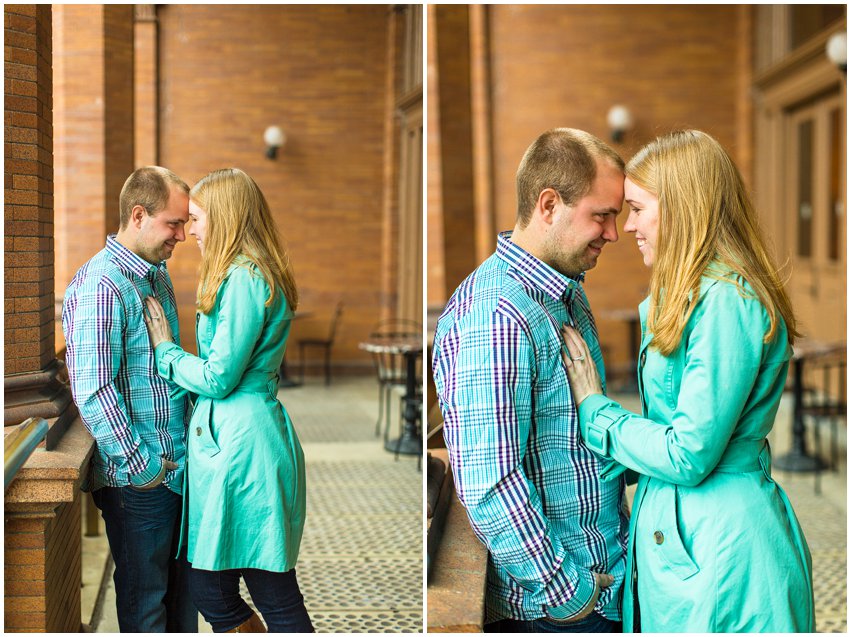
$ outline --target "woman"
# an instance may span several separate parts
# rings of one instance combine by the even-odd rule
[[[793,337],[798,336],[790,303],[764,245],[753,208],[738,170],[718,142],[700,131],[680,131],[658,138],[640,151],[626,167],[625,196],[630,212],[623,230],[634,233],[645,264],[652,267],[650,295],[639,307],[643,335],[638,368],[643,415],[635,415],[604,395],[589,351],[577,332],[565,326],[566,368],[579,411],[580,432],[586,444],[609,462],[603,473],[616,476],[623,466],[640,474],[631,517],[627,571],[632,574],[632,586],[624,586],[625,631],[660,632],[811,632],[815,631],[810,553],[787,496],[771,477],[767,436],[773,424],[785,382]]]
[[[289,417],[276,398],[278,373],[297,300],[296,286],[266,200],[255,182],[238,168],[213,171],[196,184],[190,193],[190,234],[196,238],[202,256],[196,322],[198,357],[187,353],[174,344],[160,304],[155,299],[147,298],[148,326],[160,375],[197,396],[188,432],[187,497],[184,507],[184,537],[187,543],[193,601],[216,632],[265,632],[263,624],[239,594],[239,578],[243,576],[253,601],[272,632],[313,632],[296,579],[295,566],[305,518],[305,478],[303,452]]]

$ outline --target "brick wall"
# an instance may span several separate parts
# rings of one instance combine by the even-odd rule
[[[56,221],[56,296],[61,301],[68,284],[78,269],[104,246],[106,235],[118,230],[118,198],[123,183],[134,168],[133,99],[133,7],[129,5],[54,5],[55,51],[54,61],[56,106],[55,110]],[[56,349],[65,346],[60,324],[57,329]]]
[[[359,6],[324,5],[308,6],[159,5],[160,161],[191,184],[211,170],[235,165],[251,175],[265,193],[289,251],[302,299],[300,309],[313,312],[313,319],[298,319],[293,328],[290,357],[295,353],[294,342],[301,336],[325,333],[331,310],[340,297],[346,305],[334,354],[335,363],[357,362],[369,370],[369,358],[356,347],[380,317],[382,305],[394,300],[381,294],[383,178],[388,9],[387,5]],[[194,304],[199,253],[192,240],[178,247],[169,265],[180,305],[182,341],[188,349],[194,348]],[[265,158],[262,133],[268,125],[280,125],[288,137],[275,162]]]
[[[5,346],[4,369],[6,375],[41,370],[55,357],[53,337],[53,236],[52,91],[50,5],[5,5],[5,32],[4,185],[4,220]]]
[[[543,131],[556,126],[578,127],[608,140],[606,113],[616,102],[628,105],[636,120],[636,127],[616,149],[627,161],[641,146],[659,134],[681,127],[698,127],[712,134],[740,161],[750,161],[749,137],[740,133],[750,111],[740,103],[747,97],[739,77],[748,72],[749,58],[741,52],[748,34],[740,27],[747,13],[735,6],[495,5],[489,7],[493,150],[494,158],[495,226],[498,231],[513,228],[515,216],[515,170],[527,146]],[[644,296],[649,277],[631,236],[622,233],[620,242],[606,247],[597,267],[589,273],[586,286],[594,310],[635,308]],[[600,321],[601,339],[616,362],[627,361],[627,327],[619,322]],[[446,287],[450,294],[461,278],[448,250],[445,263]],[[452,194],[444,184],[442,199],[445,224]],[[432,240],[441,241],[429,232],[429,260],[433,255]],[[440,95],[441,106],[452,99],[451,95]],[[747,178],[751,167],[746,163],[741,166]],[[458,40],[466,46],[464,34]],[[442,142],[447,132],[440,131]]]
[[[81,496],[78,491],[75,501],[59,505],[54,516],[25,516],[7,515],[4,527],[4,567],[5,571],[4,630],[10,632],[79,632],[81,614],[79,589],[81,578]]]

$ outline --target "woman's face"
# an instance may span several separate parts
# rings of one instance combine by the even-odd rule
[[[189,205],[189,214],[191,222],[189,234],[195,238],[203,257],[204,251],[204,242],[206,234],[207,214],[203,209],[196,205],[194,201],[190,200]]]
[[[659,203],[656,196],[637,185],[628,178],[625,178],[624,190],[625,200],[629,208],[629,213],[623,230],[628,233],[635,233],[635,237],[645,265],[649,267],[654,264],[658,233],[659,215]]]

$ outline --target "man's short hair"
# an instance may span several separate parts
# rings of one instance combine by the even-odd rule
[[[142,205],[151,217],[166,207],[172,186],[178,187],[188,195],[189,191],[188,185],[174,173],[168,169],[157,166],[150,166],[137,169],[127,178],[121,191],[119,200],[120,218],[120,228],[124,229],[128,224],[133,206]]]
[[[610,162],[623,172],[625,162],[613,149],[596,137],[584,131],[568,128],[556,128],[541,134],[526,151],[519,165],[516,177],[517,197],[517,221],[522,229],[528,224],[540,193],[547,188],[553,188],[560,196],[564,204],[570,207],[589,192],[596,176],[596,164],[598,159]]]

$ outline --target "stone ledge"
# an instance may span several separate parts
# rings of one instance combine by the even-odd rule
[[[482,632],[484,621],[485,589],[487,561],[487,549],[474,535],[463,506],[453,492],[440,546],[436,553],[430,580],[427,588],[428,610],[428,633],[438,633]],[[449,468],[448,455],[445,449],[429,449],[433,456],[440,458]],[[446,481],[451,480],[451,470],[447,470]]]
[[[89,461],[94,450],[94,441],[78,416],[70,425],[54,450],[48,451],[42,448],[37,448],[23,466],[5,494],[4,505],[7,510],[26,512],[37,510],[32,504],[72,502],[87,470]]]

